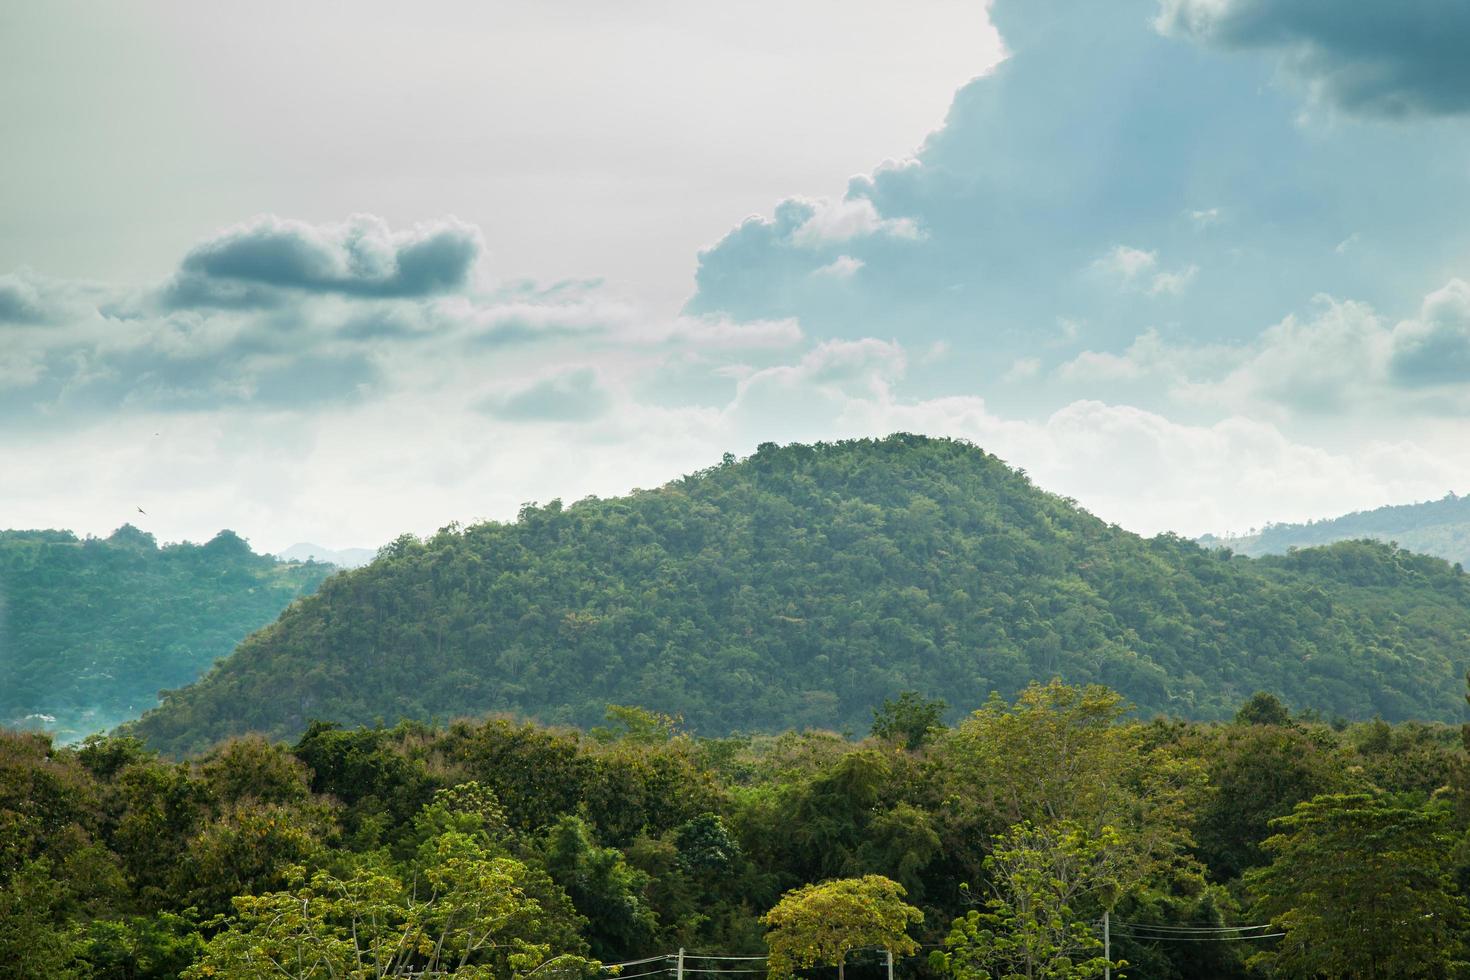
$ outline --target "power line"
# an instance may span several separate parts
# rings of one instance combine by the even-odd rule
[[[603,964],[603,969],[608,969],[639,965],[659,961],[666,961],[673,958],[675,954],[662,954],[651,957],[618,963]]]
[[[1229,935],[1186,935],[1154,934],[1143,932],[1132,932],[1126,927],[1114,927],[1114,931],[1133,939],[1155,942],[1231,942],[1252,941],[1284,937],[1286,932],[1266,933],[1256,933]]]
[[[751,955],[698,955],[685,953],[684,959],[713,960],[765,960],[770,958],[766,955],[749,956]]]

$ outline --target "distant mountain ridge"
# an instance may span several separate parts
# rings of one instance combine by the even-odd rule
[[[175,692],[128,730],[169,752],[189,752],[246,729],[291,738],[315,718],[353,724],[513,712],[553,723],[596,724],[610,701],[681,714],[695,731],[707,734],[813,726],[864,731],[881,699],[909,689],[972,708],[993,689],[1008,694],[1038,677],[1110,684],[1147,712],[1220,719],[1262,688],[1330,716],[1459,719],[1470,644],[1470,578],[1437,559],[1363,541],[1257,560],[1211,550],[1170,534],[1148,540],[1099,520],[977,448],[959,441],[900,435],[832,444],[773,446],[627,497],[524,507],[517,521],[448,528],[423,541],[404,534],[363,569],[338,574],[245,642],[198,683]]]
[[[157,703],[157,691],[193,681],[255,629],[267,624],[295,599],[314,590],[336,568],[325,564],[283,563],[255,552],[232,531],[222,531],[207,543],[158,546],[152,535],[126,524],[107,538],[80,538],[66,530],[0,530],[0,725],[48,729],[67,742],[135,717]]]
[[[1409,550],[1437,556],[1463,566],[1470,566],[1470,498],[1450,493],[1441,499],[1410,504],[1385,506],[1373,510],[1355,512],[1335,518],[1296,524],[1270,524],[1255,534],[1221,537],[1206,535],[1198,539],[1201,544],[1210,547],[1228,547],[1238,553],[1255,557],[1270,554],[1284,554],[1291,548],[1314,546],[1355,539],[1391,541]]]
[[[376,549],[360,548],[332,549],[306,542],[302,542],[293,545],[283,551],[276,553],[276,557],[284,561],[297,562],[315,561],[328,563],[344,569],[356,568],[368,564],[376,555]]]

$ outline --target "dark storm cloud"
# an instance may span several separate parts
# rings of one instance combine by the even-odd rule
[[[1316,94],[1340,108],[1363,115],[1393,117],[1470,113],[1470,5],[1460,0],[1164,0],[1158,23],[1163,30],[1227,49],[1271,49],[1283,52],[1291,69],[1309,83]]]
[[[173,282],[165,290],[163,302],[168,307],[258,308],[281,304],[290,293],[327,294],[375,298],[423,298],[465,288],[484,246],[477,228],[452,219],[417,226],[407,231],[392,231],[380,217],[357,214],[344,223],[318,225],[267,215],[231,228],[196,246],[186,255]]]

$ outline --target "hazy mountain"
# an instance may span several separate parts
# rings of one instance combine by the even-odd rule
[[[233,532],[222,531],[208,543],[158,546],[152,536],[128,525],[104,539],[79,539],[69,531],[0,531],[0,724],[49,729],[68,740],[111,727],[157,704],[157,691],[192,682],[254,629],[270,623],[292,600],[315,589],[335,568],[324,564],[283,563],[255,552]]]
[[[908,688],[963,704],[1049,676],[1108,683],[1147,711],[1222,718],[1258,688],[1276,692],[1295,705],[1356,718],[1459,718],[1470,640],[1470,579],[1441,560],[1361,541],[1260,560],[1230,555],[1169,534],[1148,540],[1103,522],[975,447],[955,441],[898,435],[886,439],[774,447],[626,497],[524,508],[517,521],[442,531],[424,542],[405,534],[367,567],[335,576],[245,643],[199,683],[171,694],[133,729],[157,746],[181,752],[248,728],[291,737],[316,718],[353,723],[513,711],[551,722],[593,723],[611,701],[679,713],[701,733],[823,725],[862,731],[880,699]]]
[[[1340,517],[1301,524],[1271,524],[1256,534],[1220,537],[1207,535],[1199,539],[1205,546],[1226,546],[1238,553],[1254,556],[1285,553],[1289,548],[1313,546],[1354,539],[1370,539],[1395,542],[1406,549],[1440,557],[1450,562],[1470,566],[1470,498],[1450,494],[1439,500],[1403,505],[1387,506],[1368,511],[1355,512]]]
[[[312,561],[323,562],[347,569],[360,567],[372,561],[376,553],[376,549],[359,548],[332,549],[309,543],[303,542],[295,544],[276,554],[277,558],[286,561],[299,562]]]

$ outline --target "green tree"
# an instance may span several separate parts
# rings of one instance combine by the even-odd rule
[[[871,734],[879,738],[902,743],[909,750],[916,750],[944,729],[942,719],[949,705],[942,699],[928,699],[914,691],[904,691],[895,699],[885,698],[880,707],[874,709]]]
[[[1448,808],[1437,804],[1411,809],[1391,799],[1362,794],[1321,796],[1297,805],[1292,814],[1272,821],[1277,834],[1264,843],[1273,863],[1246,876],[1257,914],[1268,918],[1286,934],[1275,948],[1260,953],[1251,961],[1289,976],[1360,978],[1431,978],[1450,976],[1466,968],[1462,931],[1466,923],[1466,907],[1451,881],[1450,868],[1454,842]]]
[[[560,953],[524,937],[534,928],[541,908],[515,884],[523,869],[511,858],[487,857],[462,835],[446,834],[437,840],[438,863],[428,869],[423,884],[411,888],[387,871],[363,866],[343,879],[321,870],[308,878],[304,868],[293,869],[290,890],[236,898],[234,918],[209,941],[202,959],[182,974],[184,980],[268,980],[333,980],[337,978],[454,977],[463,980],[499,980],[532,976],[581,976],[590,964],[579,956]]]
[[[907,892],[898,883],[876,874],[858,878],[838,879],[805,886],[786,893],[777,904],[760,919],[767,928],[770,973],[776,977],[790,977],[797,968],[821,965],[836,966],[842,980],[846,960],[853,950],[865,947],[885,948],[895,955],[912,955],[920,947],[907,933],[908,926],[922,922],[924,914],[904,901]]]
[[[1242,705],[1235,715],[1235,723],[1242,725],[1267,725],[1282,726],[1290,724],[1291,718],[1289,710],[1274,694],[1262,691],[1255,694]]]
[[[970,819],[980,834],[998,834],[1017,824],[1068,825],[1098,837],[1109,827],[1122,835],[1128,868],[1119,872],[1137,883],[1189,864],[1191,811],[1203,792],[1204,773],[1198,764],[1148,740],[1145,726],[1122,723],[1127,707],[1118,694],[1102,686],[1073,687],[1055,679],[1046,685],[1030,684],[1010,706],[996,695],[949,734],[937,750],[938,762],[946,773],[951,819]]]
[[[1090,835],[1072,823],[1040,828],[1027,822],[1017,825],[997,840],[985,863],[992,895],[985,903],[987,911],[973,910],[954,921],[943,951],[931,957],[931,964],[957,980],[978,980],[995,977],[1005,980],[1081,980],[1102,975],[1110,962],[1101,954],[1102,946],[1085,914],[1110,906],[1126,883],[1126,847],[1112,827]]]
[[[565,891],[578,911],[590,921],[587,936],[593,954],[604,959],[644,954],[658,927],[657,916],[641,896],[648,883],[648,875],[629,864],[618,848],[600,847],[587,823],[576,816],[566,815],[549,829],[541,852],[547,872]]]

